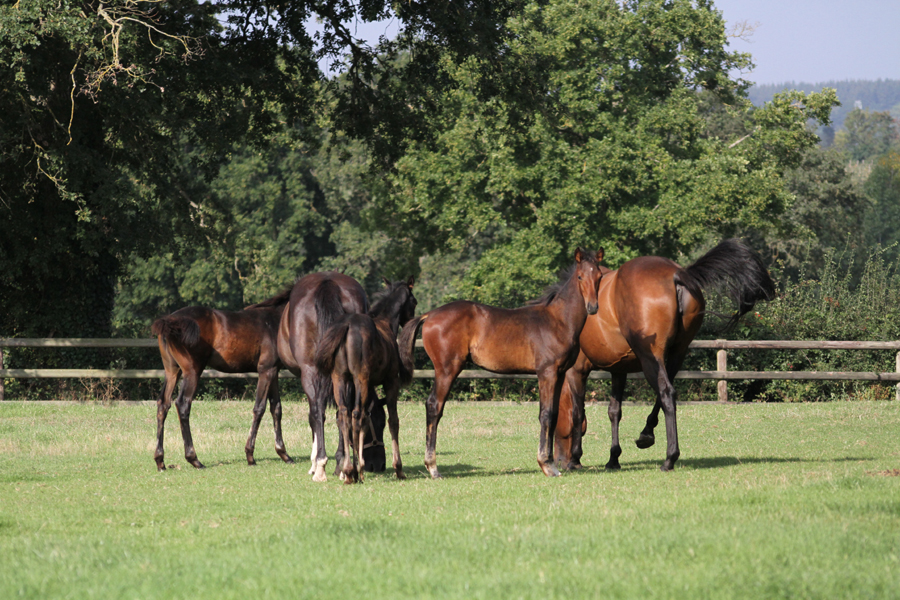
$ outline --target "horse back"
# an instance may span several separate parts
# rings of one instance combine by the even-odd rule
[[[429,312],[422,326],[422,337],[426,352],[438,368],[438,362],[450,362],[468,359],[485,369],[500,373],[535,373],[539,359],[535,350],[541,340],[535,338],[547,337],[548,318],[544,313],[543,307],[533,306],[511,309],[500,308],[468,301],[455,301]]]

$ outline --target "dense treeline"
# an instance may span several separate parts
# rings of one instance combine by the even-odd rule
[[[759,249],[781,281],[783,295],[740,335],[834,339],[835,332],[785,329],[796,285],[810,291],[803,303],[835,297],[823,282],[839,263],[848,295],[878,272],[887,295],[894,293],[898,204],[897,124],[887,112],[851,111],[830,147],[820,144],[815,128],[827,125],[838,102],[833,89],[788,91],[755,108],[748,99],[749,82],[729,76],[750,57],[729,51],[723,22],[712,2],[642,0],[585,2],[575,0],[442,3],[261,2],[65,3],[38,0],[0,8],[0,61],[2,65],[0,171],[0,336],[147,336],[152,319],[189,303],[236,309],[275,294],[304,272],[341,269],[375,292],[382,277],[416,276],[421,311],[460,296],[510,306],[539,294],[578,246],[604,247],[611,268],[641,254],[661,254],[686,263],[725,236],[743,236]],[[6,366],[158,366],[153,353],[23,352],[5,353]],[[379,20],[392,12],[400,24],[398,37],[370,45],[354,37],[346,22]],[[327,79],[317,65],[328,56],[339,74]],[[219,383],[209,386],[227,394],[242,393],[241,385]],[[886,326],[853,339],[898,335]],[[305,30],[310,17],[320,20],[320,34]]]

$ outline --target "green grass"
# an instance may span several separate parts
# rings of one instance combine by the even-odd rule
[[[685,405],[678,409],[682,457],[673,473],[660,473],[664,443],[640,452],[631,442],[642,426],[649,407],[627,406],[622,427],[624,450],[621,472],[605,472],[609,435],[605,406],[589,406],[584,471],[549,480],[537,468],[537,408],[536,404],[454,403],[447,406],[439,435],[437,460],[446,479],[430,481],[422,465],[424,412],[422,404],[401,404],[401,443],[408,481],[396,482],[391,473],[370,475],[362,486],[345,486],[330,474],[326,484],[314,484],[308,474],[309,437],[305,404],[288,402],[284,418],[286,442],[298,465],[283,464],[274,453],[269,416],[257,440],[257,468],[245,465],[243,446],[249,425],[251,403],[196,402],[192,422],[199,457],[209,468],[197,471],[184,462],[176,414],[171,412],[166,437],[167,463],[179,467],[157,474],[152,456],[155,443],[154,405],[0,403],[0,598],[387,598],[410,597],[513,598],[900,598],[900,476],[900,405],[892,402],[841,402],[817,404]],[[334,452],[334,414],[329,415],[328,450]]]

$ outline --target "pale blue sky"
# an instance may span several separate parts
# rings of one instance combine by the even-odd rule
[[[764,84],[795,82],[817,83],[832,80],[865,79],[900,79],[900,0],[713,0],[729,26],[742,20],[759,24],[749,41],[732,40],[730,49],[752,53],[756,69],[743,77],[753,82]]]
[[[818,83],[833,80],[864,79],[900,79],[900,0],[713,0],[729,26],[742,21],[759,24],[748,42],[736,38],[731,41],[731,49],[752,54],[756,67],[752,72],[743,75],[745,79],[762,84],[797,82]],[[397,30],[397,21],[388,21],[380,23],[357,23],[354,32],[360,37],[374,42],[381,35],[393,36]]]

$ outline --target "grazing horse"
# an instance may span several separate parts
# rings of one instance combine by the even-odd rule
[[[550,288],[544,297],[520,308],[504,309],[466,301],[456,301],[421,315],[404,327],[400,340],[401,357],[409,372],[413,370],[413,353],[416,330],[422,324],[422,337],[426,352],[434,364],[435,374],[434,384],[426,405],[427,419],[425,465],[433,478],[440,478],[435,456],[437,429],[450,388],[468,359],[490,371],[501,373],[532,373],[538,376],[540,396],[538,464],[546,476],[558,476],[559,472],[553,463],[553,438],[556,425],[559,396],[565,373],[571,367],[578,355],[578,340],[587,317],[597,311],[597,290],[602,276],[598,264],[604,255],[602,250],[595,254],[579,248],[575,253],[575,263],[560,282]]]
[[[288,304],[282,315],[278,331],[277,342],[278,354],[285,365],[294,375],[300,378],[309,403],[309,422],[313,435],[310,472],[315,482],[326,481],[325,466],[327,459],[324,442],[324,428],[325,412],[328,401],[332,399],[332,386],[330,378],[318,370],[315,361],[315,355],[319,339],[331,326],[348,314],[365,314],[369,308],[367,296],[361,285],[354,278],[335,272],[324,272],[305,275],[297,280],[289,292]],[[352,392],[352,384],[346,383],[341,386],[339,396],[348,397]],[[336,461],[340,466],[344,450],[342,440],[335,455]]]
[[[206,367],[229,373],[259,373],[250,434],[245,449],[248,465],[255,465],[254,452],[257,431],[269,398],[274,423],[276,452],[286,462],[294,462],[286,452],[281,429],[282,408],[278,387],[278,370],[281,365],[277,352],[276,341],[279,323],[287,300],[286,292],[236,313],[197,306],[184,308],[156,320],[150,330],[156,335],[165,371],[165,379],[157,404],[157,447],[154,455],[158,470],[165,470],[163,442],[165,421],[172,402],[172,392],[182,374],[183,380],[175,405],[178,412],[185,449],[185,459],[196,468],[203,468],[193,446],[189,421],[191,406],[201,374]]]
[[[330,374],[340,415],[338,421],[345,450],[342,472],[345,483],[352,483],[363,480],[362,471],[365,467],[365,457],[362,450],[365,446],[366,424],[370,423],[368,414],[376,408],[375,386],[381,385],[384,391],[384,400],[388,410],[388,424],[392,438],[393,466],[398,479],[405,479],[399,449],[399,421],[397,413],[397,399],[401,385],[406,385],[412,380],[412,372],[406,369],[400,359],[397,341],[397,334],[401,324],[413,318],[417,302],[412,292],[413,277],[405,281],[391,283],[385,279],[388,289],[373,305],[368,315],[348,314],[329,328],[320,340],[316,354],[316,366],[322,374]],[[352,384],[355,390],[355,398],[344,397],[339,390]],[[348,450],[353,447],[352,458]]]
[[[619,425],[627,373],[642,372],[656,394],[656,402],[636,443],[639,448],[648,448],[655,443],[654,433],[660,409],[664,412],[667,438],[666,458],[660,469],[670,471],[680,455],[677,436],[674,378],[681,367],[691,342],[702,324],[705,308],[703,289],[723,285],[739,308],[725,327],[730,327],[758,301],[773,299],[775,292],[774,284],[759,255],[740,240],[726,239],[685,269],[669,259],[656,256],[639,257],[626,262],[619,269],[604,276],[598,292],[599,308],[595,315],[587,319],[580,338],[581,351],[575,364],[567,374],[560,401],[560,416],[557,423],[557,457],[562,468],[580,468],[583,435],[585,430],[584,409],[585,382],[592,369],[609,371],[612,376],[612,393],[608,411],[612,432],[610,456],[606,469],[620,469]]]

